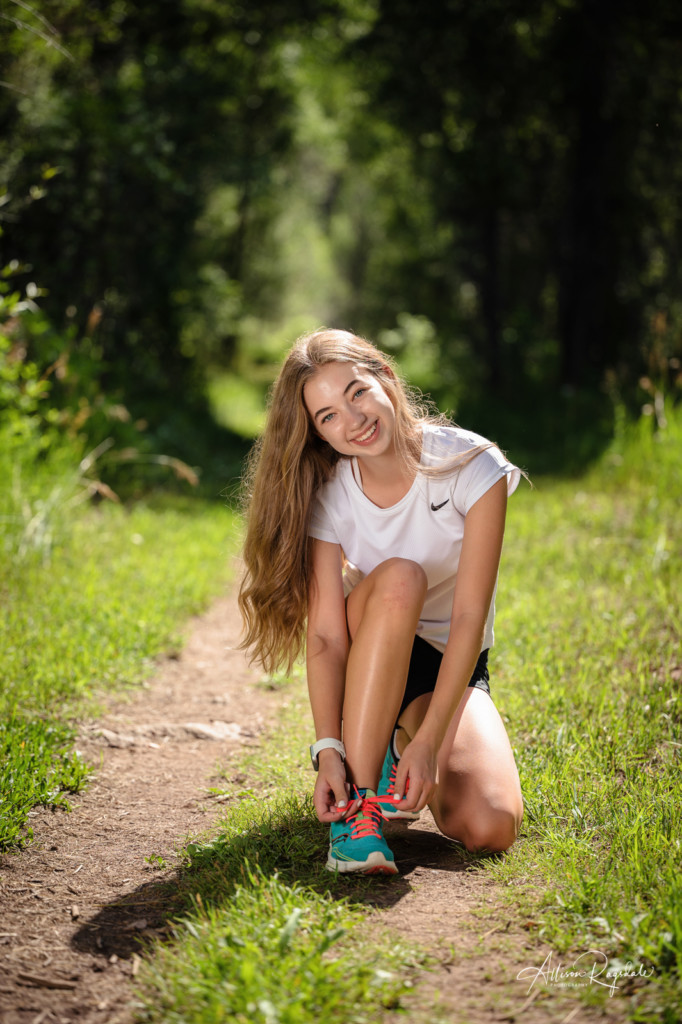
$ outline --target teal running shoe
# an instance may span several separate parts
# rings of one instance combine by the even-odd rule
[[[390,742],[383,764],[382,772],[378,788],[378,795],[380,799],[379,806],[383,817],[388,820],[397,819],[416,820],[420,817],[421,811],[400,810],[394,799],[395,791],[395,781],[397,769],[397,761],[394,755]]]
[[[344,819],[330,825],[330,845],[326,869],[340,873],[387,874],[392,875],[397,873],[394,857],[383,836],[381,829],[381,811],[377,796],[370,790],[361,789],[356,791],[359,804],[356,810]]]

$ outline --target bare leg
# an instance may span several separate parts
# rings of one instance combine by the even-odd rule
[[[352,590],[347,603],[347,618],[351,644],[347,667],[343,714],[343,731],[349,778],[359,787],[377,788],[385,754],[404,691],[412,646],[427,588],[426,576],[421,566],[409,560],[393,558],[379,565]]]
[[[435,795],[430,805],[436,823],[443,834],[460,841],[471,851],[501,852],[507,849],[515,840],[523,815],[523,805],[518,773],[504,725],[490,697],[480,689],[468,687],[447,733],[438,756],[438,783]],[[400,721],[399,743],[402,749],[417,730],[429,706],[431,695],[425,694],[414,701],[405,709]]]

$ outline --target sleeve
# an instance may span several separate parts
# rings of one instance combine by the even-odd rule
[[[469,510],[482,495],[499,480],[506,477],[509,496],[514,493],[519,483],[521,474],[519,468],[514,466],[496,446],[492,446],[475,457],[457,473],[453,482],[452,497],[453,505],[462,515],[466,515]]]
[[[338,537],[333,521],[325,505],[318,494],[313,501],[313,505],[308,533],[312,538],[334,543],[340,543]]]

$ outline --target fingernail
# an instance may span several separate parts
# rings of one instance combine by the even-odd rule
[[[341,801],[336,805],[340,808],[346,807],[347,805],[346,801]]]

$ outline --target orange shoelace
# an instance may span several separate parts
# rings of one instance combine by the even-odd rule
[[[347,820],[351,833],[351,838],[356,839],[372,836],[382,837],[381,828],[382,816],[380,806],[383,798],[376,795],[362,796],[357,790],[354,799],[360,801],[360,805]]]
[[[397,763],[393,761],[389,779],[389,786],[387,794],[384,794],[382,798],[385,800],[386,796],[393,797],[395,794],[395,783],[397,772]],[[410,783],[408,778],[406,781],[404,796],[405,798],[409,790]]]
[[[363,838],[367,836],[381,836],[380,822],[382,818],[380,808],[376,805],[378,801],[376,797],[363,798],[359,808],[354,816],[355,820],[351,823],[351,835],[353,839]]]

